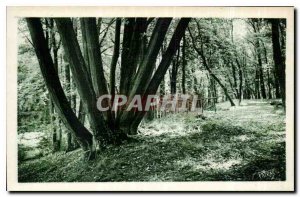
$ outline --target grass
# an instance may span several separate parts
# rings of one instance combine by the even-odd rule
[[[163,118],[144,123],[139,127],[140,134],[136,136],[134,141],[117,147],[108,147],[100,153],[95,161],[84,163],[81,159],[81,149],[68,153],[56,153],[38,159],[26,161],[19,164],[19,182],[95,182],[118,181],[237,181],[276,181],[285,180],[285,117],[281,109],[276,109],[266,102],[258,101],[248,101],[233,109],[225,104],[219,104],[217,112],[205,112],[206,119],[196,118],[195,114],[171,114]]]

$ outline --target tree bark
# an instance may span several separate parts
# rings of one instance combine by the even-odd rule
[[[232,72],[233,80],[233,84],[234,94],[237,99],[239,98],[239,94],[237,84],[236,72],[236,68],[234,64],[233,63],[232,61],[231,63]]]
[[[266,99],[266,93],[264,81],[264,74],[263,69],[261,56],[260,52],[257,52],[258,59],[259,73],[260,85],[261,95],[263,99]],[[258,46],[260,47],[259,44]]]
[[[272,99],[272,92],[271,81],[270,74],[270,70],[269,65],[267,68],[267,79],[268,95],[268,99]],[[264,52],[264,54],[265,64],[268,65],[268,62],[267,50],[265,45],[262,41],[262,45]]]
[[[279,32],[279,20],[277,19],[271,19],[272,29],[272,34],[273,52],[273,59],[274,59],[276,75],[278,79],[279,83],[281,96],[284,108],[285,106],[285,63],[283,59],[280,43]]]
[[[102,95],[104,94],[108,94],[106,79],[105,80],[102,61],[99,42],[98,35],[97,31],[96,18],[82,18],[81,20],[83,21],[84,25],[84,29],[81,31],[85,31],[88,55],[92,84],[97,98]]]
[[[100,51],[100,46],[98,36],[97,26],[96,22],[96,18],[83,18],[81,19],[83,22],[85,28],[81,31],[85,31],[86,37],[87,48],[88,58],[90,70],[90,74],[92,81],[92,85],[94,89],[96,96],[96,98],[98,98],[102,95],[104,95],[108,94],[107,82],[106,81],[104,74],[102,59]],[[108,126],[113,132],[114,128],[114,118],[112,115],[110,110],[106,111],[108,112],[103,112],[104,117],[107,123],[108,123]],[[110,107],[110,103],[107,99],[102,102],[102,106],[106,107]]]
[[[169,26],[173,18],[159,18],[151,36],[146,53],[144,57],[142,62],[140,63],[139,68],[133,81],[133,85],[131,89],[129,94],[128,101],[130,103],[133,97],[138,94],[143,95],[151,79],[152,74],[155,67],[155,64],[159,51],[164,39]],[[119,114],[117,118],[117,124],[120,124],[122,128],[124,124],[126,125],[134,119],[135,114],[131,111],[127,111],[123,110]],[[161,80],[158,81],[158,86]]]
[[[120,82],[120,94],[127,95],[129,91],[129,88],[132,74],[129,74],[129,70],[133,70],[128,68],[134,65],[130,65],[129,55],[130,51],[131,39],[132,38],[135,21],[135,19],[133,18],[125,18],[124,27],[123,37],[122,48],[121,61]]]
[[[98,110],[96,105],[97,99],[96,94],[94,90],[92,82],[88,74],[83,56],[82,56],[78,42],[75,34],[73,29],[71,20],[67,18],[55,18],[56,24],[61,37],[64,50],[69,61],[71,70],[74,77],[77,89],[84,105],[85,110],[89,118],[90,125],[96,139],[100,142],[100,146],[104,146],[108,143],[113,143],[116,139],[106,124],[102,113]],[[94,48],[89,49],[95,53],[97,53]],[[89,55],[89,60],[93,60],[90,58],[96,54]],[[99,92],[100,94],[100,87],[98,87]],[[102,82],[106,84],[103,80]],[[90,38],[88,39],[94,40]]]
[[[260,86],[261,95],[263,99],[266,99],[266,93],[264,81],[264,74],[263,70],[262,59],[261,55],[262,51],[261,46],[260,39],[256,36],[254,44],[255,44],[255,51],[257,56],[258,66],[258,74]],[[256,34],[260,33],[260,29],[261,19],[252,19],[252,26],[255,34]]]
[[[161,18],[159,19],[158,19],[157,23],[154,29],[144,58],[140,65],[134,81],[134,85],[131,90],[129,100],[136,94],[142,94],[144,93],[146,89],[144,88],[148,86],[151,79],[151,72],[152,74],[155,67],[155,62],[157,58],[159,51],[164,39],[169,26],[171,22],[172,18]]]
[[[279,81],[276,71],[275,67],[273,71],[274,72],[272,72],[274,76],[274,80],[275,92],[275,98],[277,99],[281,98],[281,94],[280,90]]]
[[[49,93],[50,99],[50,108],[49,112],[50,116],[50,120],[52,131],[52,151],[55,152],[60,151],[61,149],[61,140],[59,138],[59,132],[61,131],[58,131],[56,119],[55,114],[55,107],[53,101],[51,100],[51,96]]]
[[[45,19],[46,25],[47,26],[46,31],[46,39],[49,50],[51,50],[52,51],[54,67],[57,73],[58,73],[58,51],[59,47],[56,41],[55,34],[54,23],[53,19]],[[62,131],[59,126],[61,123],[61,121],[60,120],[56,120],[55,113],[55,107],[53,101],[51,101],[51,109],[53,116],[52,114],[53,134],[52,132],[53,150],[54,152],[59,151],[61,150],[62,146]]]
[[[182,93],[185,94],[186,94],[186,63],[187,65],[186,58],[186,39],[184,34],[183,38],[182,53],[182,84],[181,82],[182,86]]]
[[[82,101],[81,99],[79,105],[78,115],[77,115],[80,122],[84,125],[85,121],[86,114],[85,114]]]
[[[158,68],[152,78],[146,91],[146,95],[156,93],[157,89],[165,74],[177,49],[179,48],[180,42],[184,35],[184,34],[189,22],[190,22],[191,18],[182,18],[178,24],[169,44],[168,48],[163,56]]]
[[[180,42],[184,34],[189,22],[192,19],[188,18],[181,18],[179,22],[172,37],[167,49],[163,56],[161,61],[150,82],[144,94],[144,95],[148,95],[155,94],[160,84],[163,79],[166,72],[171,63],[172,59],[180,45]],[[145,112],[138,112],[129,128],[129,132],[132,134],[136,134],[138,126],[143,118],[145,114]]]
[[[176,90],[177,78],[179,63],[180,49],[180,47],[177,51],[177,53],[176,58],[173,59],[171,72],[170,75],[170,82],[171,94],[176,94]]]
[[[112,96],[112,98],[114,98],[115,92],[115,76],[116,66],[118,61],[120,50],[120,37],[121,19],[119,18],[116,19],[116,24],[115,29],[116,27],[115,33],[114,50],[112,59],[111,63],[110,72],[110,92]]]
[[[120,94],[124,94],[129,96],[131,88],[135,83],[134,81],[136,77],[136,71],[142,60],[141,57],[142,51],[144,50],[143,47],[146,38],[145,35],[148,25],[147,18],[127,18],[125,23],[123,40],[123,44],[121,58],[122,58],[121,65],[120,89]]]
[[[236,59],[236,63],[238,67],[239,84],[238,90],[238,94],[239,104],[241,103],[242,97],[243,80],[242,65],[238,59],[236,57],[235,61]]]
[[[59,80],[57,73],[55,69],[54,64],[48,49],[47,43],[44,36],[42,26],[39,18],[28,18],[26,19],[36,54],[37,55],[41,71],[50,95],[61,118],[65,124],[76,137],[81,146],[84,151],[84,159],[92,159],[94,156],[92,135],[79,121],[73,111],[66,97]]]
[[[87,41],[87,37],[85,29],[86,29],[85,24],[86,23],[82,20],[80,20],[81,29],[82,35],[82,42],[83,52],[83,56],[85,61],[85,65],[88,73],[90,77],[90,67],[88,54]]]

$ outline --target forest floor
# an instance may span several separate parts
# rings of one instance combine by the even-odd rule
[[[139,129],[140,134],[136,136],[134,141],[117,147],[109,147],[98,155],[96,161],[84,163],[81,159],[81,150],[77,150],[67,153],[60,152],[36,159],[19,163],[19,182],[83,182],[128,181],[220,181],[224,180],[241,181],[262,180],[260,181],[285,180],[285,116],[282,109],[271,106],[269,101],[253,100],[255,101],[243,101],[241,105],[236,107],[230,107],[228,103],[218,104],[217,111],[204,111],[205,119],[199,118],[193,114],[171,114],[165,117],[148,122],[143,122]]]

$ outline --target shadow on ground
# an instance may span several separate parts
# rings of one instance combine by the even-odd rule
[[[196,118],[195,114],[172,114],[161,119],[143,123],[140,127],[140,134],[134,137],[136,141],[116,147],[109,147],[98,155],[97,161],[85,163],[81,160],[81,151],[77,150],[69,153],[58,153],[19,164],[19,182],[82,182],[127,181],[245,181],[276,181],[285,180],[285,128],[284,115],[281,109],[276,109],[265,102],[256,102],[255,104],[250,102],[238,107],[232,108],[221,106],[219,112],[206,112],[207,119]]]

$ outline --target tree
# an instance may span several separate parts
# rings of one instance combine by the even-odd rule
[[[102,95],[110,93],[106,80],[103,67],[103,62],[101,54],[101,46],[98,37],[97,23],[96,18],[80,18],[83,46],[83,54],[81,51],[80,46],[73,27],[72,21],[68,18],[54,18],[63,47],[64,52],[68,60],[71,72],[85,112],[88,118],[91,130],[89,131],[75,114],[72,109],[63,90],[48,49],[47,44],[39,18],[27,18],[27,22],[35,50],[36,54],[38,58],[41,70],[50,94],[59,113],[60,117],[74,135],[85,152],[85,159],[92,159],[95,154],[95,146],[92,141],[94,137],[100,147],[104,147],[108,144],[119,144],[122,140],[127,138],[127,134],[136,134],[138,126],[146,112],[140,112],[134,113],[131,111],[119,110],[117,114],[112,114],[111,103],[107,101],[103,104],[110,108],[107,112],[100,112],[96,107],[97,98]],[[138,94],[142,95],[155,94],[170,64],[172,59],[179,47],[181,39],[191,18],[184,18],[180,19],[169,44],[156,71],[154,72],[155,62],[171,22],[173,18],[158,18],[151,34],[149,43],[145,35],[148,26],[155,19],[149,18],[127,18],[124,23],[124,29],[121,58],[120,85],[120,93],[129,96],[129,103],[134,95]],[[116,26],[114,50],[115,50],[111,64],[110,92],[113,92],[115,67],[118,60],[119,48],[118,49],[120,32],[121,20],[117,18]]]
[[[183,38],[182,51],[182,84],[181,82],[182,86],[182,93],[185,94],[186,94],[186,62],[187,64],[186,57],[186,37],[185,34]]]
[[[59,47],[60,49],[61,41],[57,42],[55,37],[56,33],[54,25],[54,20],[52,19],[45,19],[46,31],[46,40],[49,50],[51,50],[52,51],[54,67],[57,73],[59,72],[58,53]],[[55,125],[56,120],[60,126],[60,122],[61,123],[56,114],[54,104],[51,99],[50,104],[50,116],[52,124],[52,137],[53,151],[55,152],[61,150],[62,144],[62,131],[59,126]]]
[[[257,58],[257,63],[256,78],[256,82],[257,98],[260,98],[260,94],[264,100],[265,99],[267,98],[266,93],[264,76],[264,72],[262,62],[262,54],[263,50],[261,45],[262,40],[260,38],[261,29],[263,21],[262,19],[256,19],[258,18],[254,19],[249,19],[248,22],[251,26],[253,30],[254,34],[254,47]],[[258,90],[260,87],[260,91]]]
[[[231,97],[230,96],[226,87],[212,70],[209,64],[208,60],[212,60],[213,59],[212,56],[213,54],[210,50],[208,46],[213,45],[215,44],[209,42],[210,39],[206,37],[201,35],[201,28],[199,22],[200,21],[194,20],[195,21],[198,33],[199,40],[198,42],[200,45],[200,47],[199,48],[196,44],[197,42],[192,32],[190,28],[188,28],[190,36],[192,40],[192,45],[194,49],[202,60],[202,63],[204,67],[208,72],[213,79],[217,82],[224,92],[224,93],[226,97],[229,101],[231,105],[231,106],[235,106],[235,105]],[[206,55],[210,55],[209,56],[207,59]],[[207,51],[204,50],[207,49]]]
[[[279,28],[279,19],[270,19],[272,28],[272,35],[273,53],[273,57],[275,68],[276,75],[275,80],[279,79],[278,80],[280,88],[281,98],[282,98],[283,106],[285,106],[285,63],[281,49],[282,49],[282,46],[280,45]]]
[[[177,78],[178,70],[180,63],[179,59],[180,55],[180,49],[179,51],[180,47],[177,51],[177,54],[175,58],[173,59],[172,64],[170,75],[170,82],[171,94],[176,94],[176,90]]]

